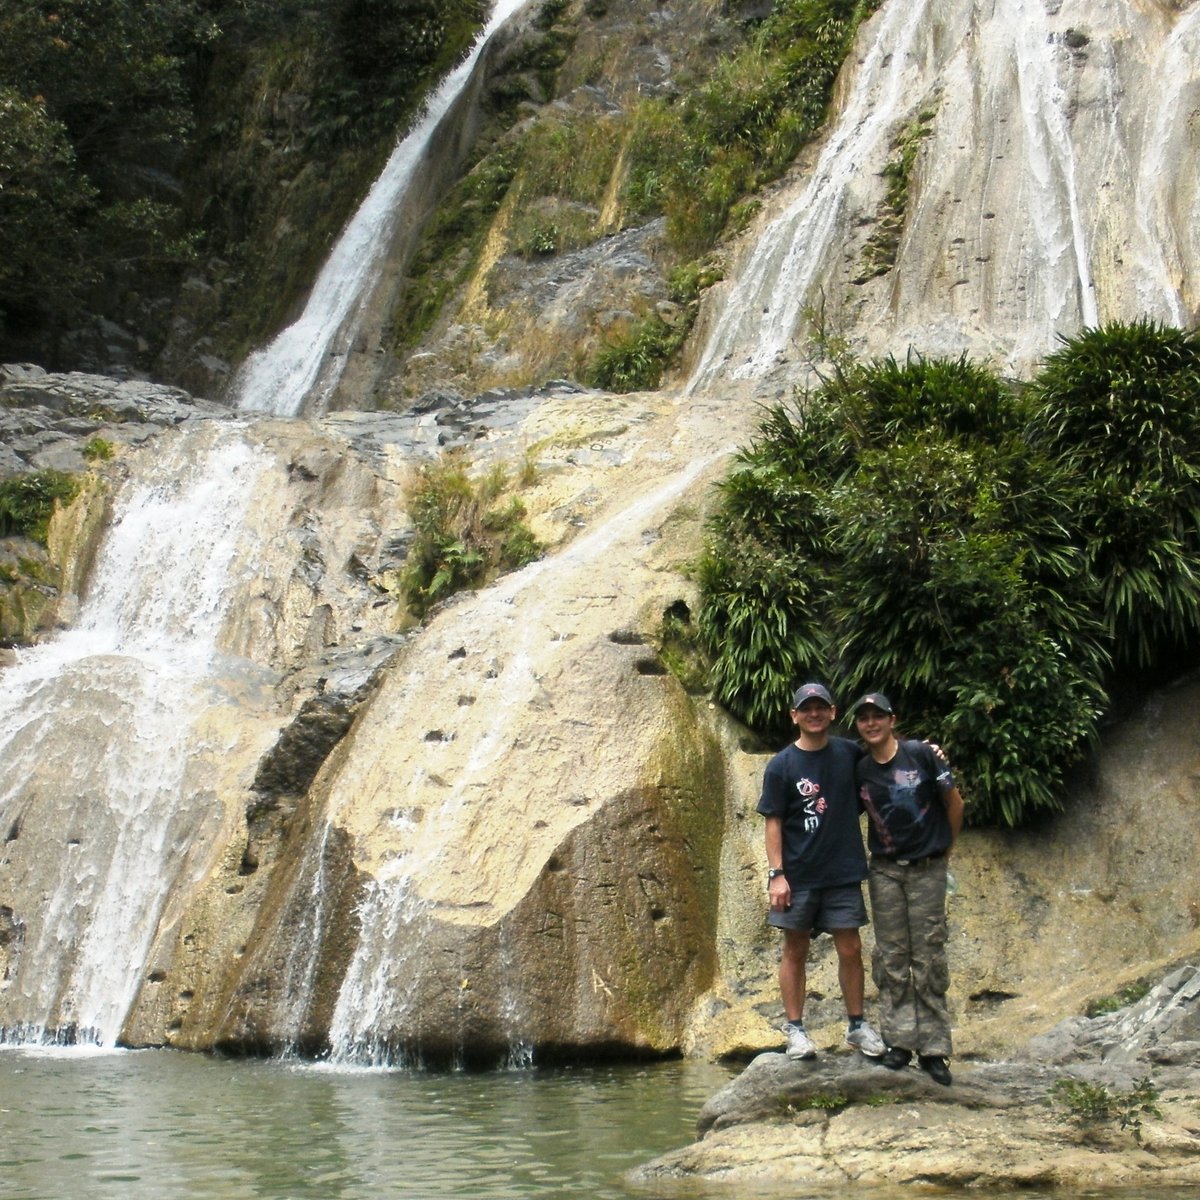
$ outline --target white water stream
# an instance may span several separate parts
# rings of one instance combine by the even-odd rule
[[[444,81],[431,97],[421,118],[399,143],[359,209],[346,226],[318,276],[302,315],[263,349],[248,356],[233,389],[240,410],[294,416],[304,411],[319,413],[339,379],[348,347],[352,344],[367,300],[388,248],[390,236],[411,185],[420,172],[425,155],[442,122],[469,81],[476,64],[492,34],[529,0],[497,0],[486,28],[467,57]]]
[[[792,347],[802,311],[812,300],[812,287],[841,222],[850,184],[866,159],[886,137],[912,91],[914,66],[920,37],[929,35],[929,16],[932,0],[888,0],[878,18],[879,27],[859,69],[850,95],[806,185],[784,212],[761,233],[740,269],[687,386],[688,392],[705,389],[724,379],[748,379],[763,376]]]
[[[222,627],[236,601],[240,569],[262,551],[245,513],[268,460],[232,429],[214,423],[161,453],[142,476],[122,491],[77,628],[23,653],[5,673],[0,705],[0,822],[8,832],[10,861],[38,867],[41,880],[50,861],[57,881],[28,932],[14,986],[23,993],[25,1018],[9,1036],[31,1041],[58,1034],[112,1046],[136,994],[144,965],[175,881],[203,868],[223,818],[220,803],[195,775],[207,745],[202,725],[211,706],[221,700],[217,677]]]
[[[237,585],[265,555],[281,510],[260,492],[272,456],[257,449],[252,428],[212,422],[187,430],[120,491],[77,628],[21,655],[5,673],[0,705],[0,827],[7,832],[9,881],[20,892],[20,873],[53,860],[55,884],[21,934],[17,971],[6,1004],[21,1014],[2,1031],[4,1041],[78,1040],[111,1047],[118,1040],[168,913],[173,889],[202,877],[226,815],[206,772],[206,754],[220,752],[219,733],[206,728],[225,703],[231,676],[244,691],[261,687],[270,673],[221,650],[222,626],[255,597],[238,595]],[[440,86],[412,132],[398,144],[381,176],[337,243],[300,320],[249,361],[239,380],[239,407],[246,412],[289,416],[318,408],[336,379],[336,364],[383,259],[390,230],[429,143],[465,86],[488,38],[528,0],[500,0],[468,58]],[[312,980],[292,980],[302,1008]]]
[[[862,353],[971,353],[989,356],[1021,373],[1054,347],[1056,338],[1108,320],[1147,316],[1186,325],[1194,318],[1198,300],[1195,273],[1200,205],[1186,124],[1200,94],[1197,6],[1178,12],[1108,0],[887,0],[868,27],[871,35],[851,68],[844,101],[809,175],[782,190],[726,282],[713,291],[709,338],[698,354],[687,387],[694,394],[732,380],[798,382],[817,330],[848,337]],[[863,277],[863,246],[882,210],[885,168],[896,160],[896,140],[922,113],[931,118],[910,189],[894,270],[884,278]]]
[[[370,883],[359,911],[360,934],[340,991],[329,1034],[333,1062],[395,1063],[395,1033],[404,1034],[424,964],[419,942],[410,933],[431,912],[425,889],[446,858],[470,854],[470,829],[477,816],[472,799],[491,787],[530,705],[536,704],[542,679],[562,652],[561,608],[593,587],[592,565],[619,544],[635,555],[642,536],[724,452],[693,460],[553,556],[536,561],[443,614],[436,645],[483,644],[504,648],[504,664],[489,683],[504,704],[490,706],[488,725],[449,784],[436,812],[426,814],[417,837],[406,840],[413,823],[396,833],[407,849],[389,860]],[[429,703],[421,659],[407,661],[399,692],[388,700],[387,721],[395,729],[418,726]],[[520,1059],[525,1032],[516,999],[502,996],[510,1037],[509,1058]],[[423,779],[396,780],[389,801],[400,806],[419,797]],[[444,658],[442,650],[434,650],[433,659]],[[340,817],[335,808],[328,820]]]

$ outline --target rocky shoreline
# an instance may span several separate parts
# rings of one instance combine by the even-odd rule
[[[954,1084],[942,1088],[914,1067],[892,1072],[853,1052],[824,1053],[812,1062],[789,1060],[781,1053],[763,1053],[704,1106],[698,1121],[698,1141],[641,1167],[630,1179],[639,1185],[689,1179],[729,1187],[731,1194],[758,1185],[811,1189],[894,1186],[1126,1189],[1137,1186],[1169,1187],[1200,1184],[1200,969],[1189,963],[1170,972],[1137,1003],[1106,1016],[1071,1018],[1031,1041],[1008,1061],[954,1065]]]

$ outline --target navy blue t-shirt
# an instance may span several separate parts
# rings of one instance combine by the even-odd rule
[[[914,740],[899,741],[896,755],[886,764],[877,763],[868,753],[860,759],[857,768],[860,801],[869,818],[868,843],[871,853],[895,858],[916,859],[945,851],[951,846],[952,835],[943,797],[955,785],[949,765],[934,753],[928,744]]]
[[[861,882],[868,874],[860,827],[854,767],[863,753],[857,744],[845,738],[831,737],[823,750],[802,751],[793,741],[770,760],[764,773],[763,788],[757,811],[764,816],[783,818],[783,866],[790,886],[795,889],[833,887]]]

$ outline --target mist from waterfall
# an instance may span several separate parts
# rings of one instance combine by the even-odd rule
[[[244,412],[264,412],[284,416],[321,412],[341,375],[347,351],[353,343],[364,308],[387,253],[390,238],[410,188],[421,169],[430,144],[468,82],[489,39],[506,20],[526,4],[529,0],[497,0],[487,25],[466,58],[448,76],[429,99],[419,120],[398,144],[358,210],[345,227],[320,272],[300,317],[280,332],[266,347],[251,354],[237,375],[232,391],[237,407]]]

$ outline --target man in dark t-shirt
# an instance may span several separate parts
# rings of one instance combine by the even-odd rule
[[[783,942],[778,978],[786,1017],[787,1056],[810,1059],[817,1051],[803,1024],[807,957],[813,932],[829,931],[838,956],[839,982],[848,1013],[847,1043],[872,1057],[884,1053],[884,1042],[863,1018],[864,972],[859,928],[867,922],[861,884],[868,871],[860,832],[854,768],[862,751],[847,739],[828,736],[836,711],[827,688],[810,682],[797,689],[790,714],[799,736],[769,761],[757,810],[765,817],[769,907],[768,922],[782,930]]]

